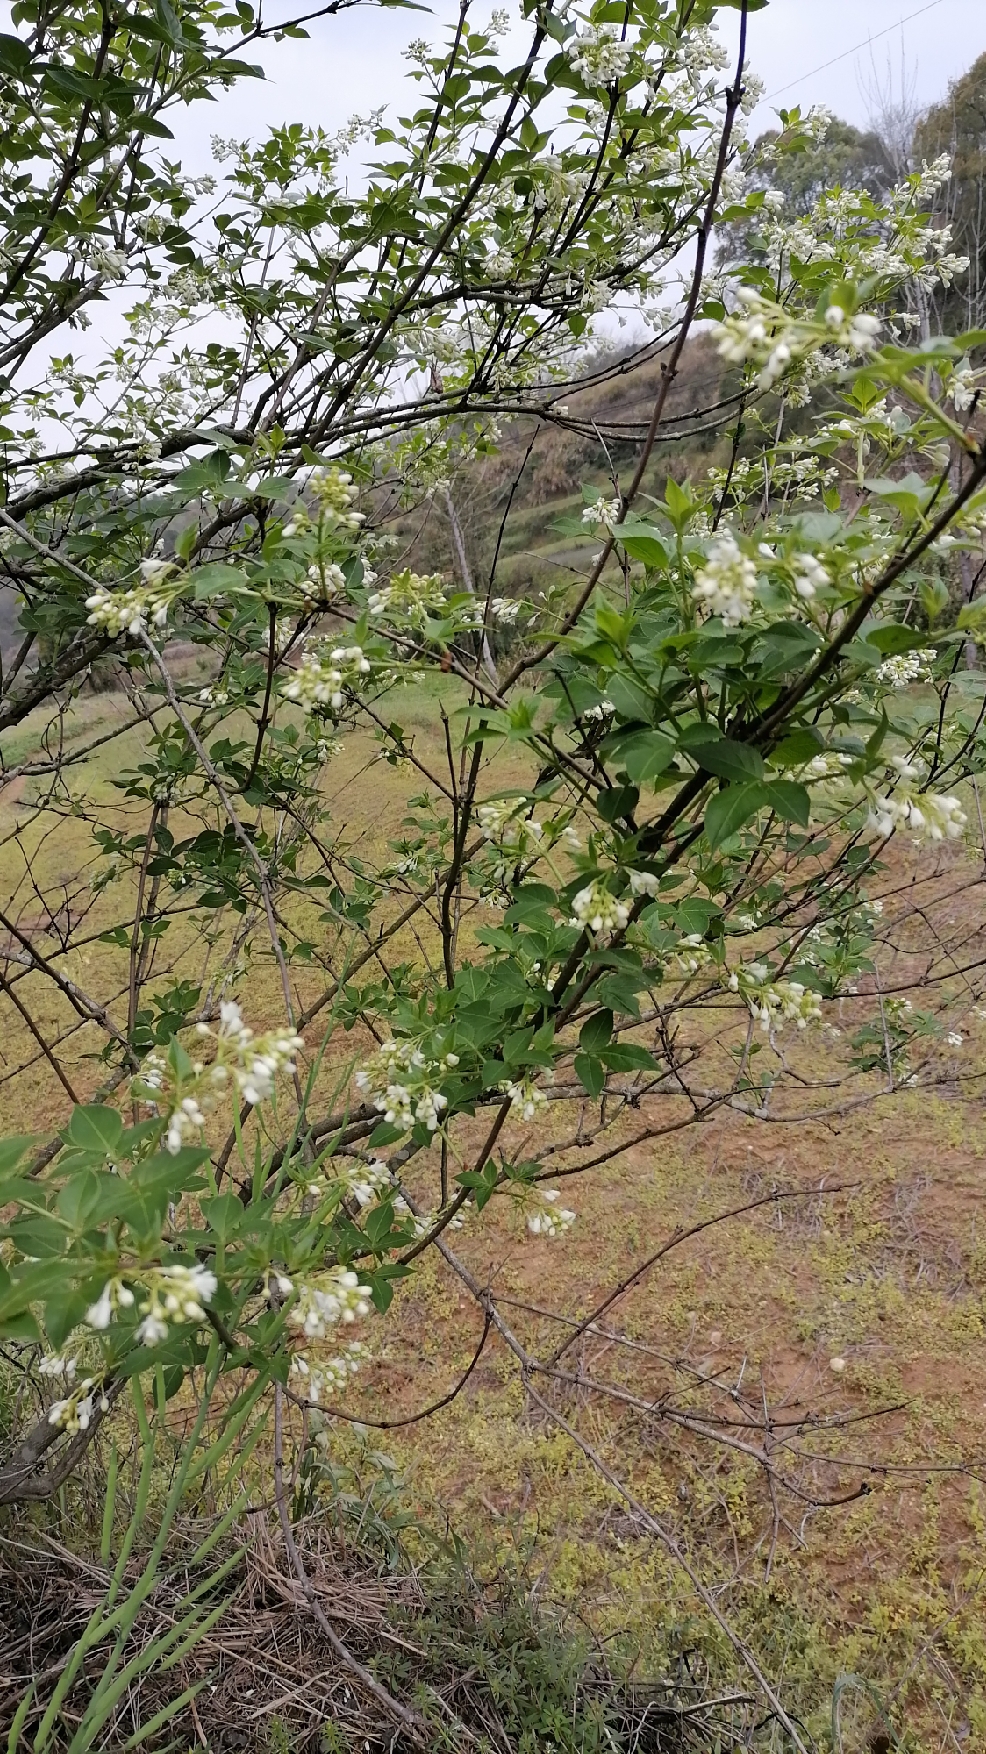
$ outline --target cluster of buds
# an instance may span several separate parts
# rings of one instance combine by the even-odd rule
[[[823,782],[843,777],[846,769],[852,765],[853,757],[846,752],[821,752],[797,767],[787,770],[786,777],[796,779],[803,782]]]
[[[59,1428],[71,1435],[89,1428],[96,1405],[98,1384],[94,1378],[86,1377],[70,1395],[53,1403],[49,1409],[47,1417],[49,1425]],[[109,1403],[105,1393],[100,1392],[99,1403],[102,1411],[108,1411]]]
[[[335,466],[325,467],[319,466],[314,469],[309,479],[309,488],[316,498],[318,504],[320,519],[324,526],[357,535],[365,517],[353,509],[359,493],[353,483],[351,474]]]
[[[937,655],[935,649],[927,648],[889,657],[880,664],[875,673],[877,683],[890,688],[897,689],[918,681],[926,682],[932,679],[932,667]]]
[[[792,562],[793,585],[796,595],[806,601],[811,601],[815,596],[817,591],[830,583],[829,573],[816,556],[810,553],[799,553]]]
[[[515,857],[536,851],[544,833],[542,826],[533,816],[526,816],[522,813],[532,808],[526,797],[510,802],[481,804],[477,812],[478,824],[484,839],[498,847],[501,851]]]
[[[557,1189],[537,1189],[538,1196],[544,1204],[542,1209],[528,1213],[526,1220],[528,1231],[533,1235],[555,1238],[563,1234],[575,1222],[576,1212],[558,1205],[561,1196]]]
[[[459,1057],[451,1051],[437,1061],[429,1061],[417,1043],[411,1039],[385,1042],[368,1063],[357,1072],[355,1081],[387,1123],[408,1130],[419,1123],[433,1133],[440,1127],[442,1111],[448,1107],[448,1100],[437,1087],[442,1077],[459,1065]]]
[[[688,977],[695,975],[708,966],[713,960],[712,953],[701,934],[688,934],[681,939],[672,956],[671,964],[675,971]]]
[[[740,287],[736,294],[743,309],[729,315],[712,329],[721,356],[734,364],[759,363],[758,387],[766,391],[782,376],[790,365],[829,340],[858,353],[869,353],[876,345],[881,325],[878,318],[863,312],[848,313],[835,302],[825,311],[824,324],[793,324],[784,309],[767,301],[754,288]]]
[[[309,1341],[323,1339],[329,1328],[341,1324],[350,1324],[370,1313],[370,1288],[360,1282],[354,1270],[338,1267],[316,1279],[304,1281],[297,1286],[286,1276],[278,1275],[277,1286],[282,1297],[297,1291],[296,1300],[288,1310],[287,1319],[290,1326],[304,1334]]]
[[[582,522],[593,529],[603,528],[610,532],[618,523],[620,518],[621,503],[619,499],[608,500],[601,494],[595,502],[586,507],[582,514]]]
[[[340,1392],[359,1369],[367,1354],[366,1349],[360,1342],[352,1342],[333,1358],[312,1363],[301,1351],[292,1354],[290,1368],[291,1377],[296,1379],[299,1391],[313,1405],[318,1405],[325,1396]]]
[[[353,692],[359,685],[360,680],[371,673],[371,665],[359,645],[333,648],[328,654],[318,650],[306,650],[295,674],[284,690],[286,698],[301,705],[304,711],[311,713],[323,707],[337,713],[343,708],[346,688]]]
[[[254,1105],[273,1096],[276,1076],[282,1072],[291,1075],[295,1072],[297,1054],[304,1048],[304,1038],[287,1028],[278,1028],[258,1038],[244,1022],[239,1005],[233,1001],[223,1001],[220,1006],[220,1023],[216,1038],[217,1056],[209,1075],[212,1082],[221,1086],[230,1075],[239,1094],[246,1103]],[[199,1038],[212,1038],[212,1031],[206,1023],[196,1025]]]
[[[916,797],[905,792],[883,795],[873,792],[867,825],[885,839],[898,828],[907,828],[919,839],[934,842],[962,838],[968,818],[959,801],[954,795],[938,795],[923,793]]]
[[[513,1116],[526,1123],[534,1121],[540,1112],[548,1106],[548,1097],[544,1090],[536,1086],[529,1075],[520,1082],[506,1081],[500,1085],[500,1090],[510,1098],[510,1111]]]
[[[337,563],[321,560],[317,560],[308,567],[306,585],[306,599],[311,602],[325,604],[333,601],[346,591],[346,579],[341,567]]]
[[[74,1382],[77,1372],[77,1360],[65,1354],[55,1353],[47,1355],[41,1359],[38,1367],[40,1376],[51,1378],[63,1379],[69,1384]]]
[[[188,1140],[200,1134],[208,1114],[215,1108],[217,1095],[231,1080],[241,1099],[252,1105],[272,1097],[278,1073],[294,1074],[297,1053],[304,1047],[303,1038],[287,1028],[278,1028],[257,1038],[243,1020],[237,1003],[224,1000],[220,1006],[220,1025],[216,1037],[206,1023],[196,1025],[198,1037],[215,1040],[216,1054],[210,1066],[195,1060],[187,1074],[173,1074],[168,1058],[156,1050],[150,1053],[132,1082],[132,1094],[166,1120],[165,1146],[175,1156]]]
[[[632,53],[631,44],[622,40],[619,26],[611,24],[590,26],[581,34],[574,37],[567,47],[567,53],[574,70],[579,73],[586,85],[592,87],[604,87],[623,77],[629,67]]]
[[[631,909],[625,901],[614,895],[602,881],[594,880],[575,895],[570,923],[587,933],[597,941],[607,939],[627,926]]]
[[[218,1282],[214,1274],[200,1265],[189,1267],[177,1263],[144,1274],[143,1287],[147,1294],[137,1305],[142,1318],[137,1330],[137,1337],[143,1344],[151,1346],[167,1339],[171,1325],[177,1322],[202,1322],[205,1318],[205,1306],[215,1294]]]
[[[754,560],[743,553],[732,532],[725,532],[712,543],[705,565],[696,575],[692,593],[694,600],[707,614],[720,616],[725,626],[738,626],[749,617],[753,609],[757,570]]]
[[[515,624],[518,620],[522,605],[520,600],[495,596],[490,603],[490,614],[494,622],[501,625],[510,626]]]
[[[88,611],[87,624],[103,629],[112,639],[128,633],[135,638],[146,631],[149,625],[160,629],[166,625],[170,606],[170,597],[162,592],[161,586],[173,569],[172,563],[154,558],[141,561],[140,570],[144,584],[114,594],[101,586],[84,602]]]
[[[821,1001],[819,995],[797,981],[782,979],[772,983],[766,964],[752,963],[731,972],[726,983],[730,991],[742,993],[752,1017],[758,1021],[765,1032],[781,1027],[788,1022],[794,1022],[800,1031],[821,1017]]]
[[[382,1192],[392,1187],[392,1179],[389,1167],[383,1160],[375,1159],[368,1162],[357,1164],[349,1175],[342,1179],[347,1196],[352,1197],[361,1208],[365,1208],[377,1200]]]
[[[914,788],[922,777],[923,770],[917,762],[898,756],[893,763],[898,775],[897,787],[893,793],[882,793],[871,786],[867,787],[870,803],[867,826],[886,839],[898,828],[905,828],[911,831],[919,841],[939,842],[961,838],[967,825],[967,816],[958,798],[953,795],[938,795],[928,792],[917,793]]]
[[[105,1283],[98,1299],[87,1311],[85,1320],[88,1326],[98,1331],[109,1328],[114,1313],[137,1306],[142,1319],[137,1329],[137,1337],[144,1345],[153,1345],[167,1338],[171,1326],[178,1322],[200,1322],[205,1319],[205,1308],[216,1292],[218,1281],[213,1273],[200,1265],[186,1266],[180,1262],[157,1267],[141,1267],[136,1292],[117,1275]]]
[[[446,610],[446,598],[443,580],[441,574],[419,575],[408,568],[391,576],[388,583],[370,594],[367,600],[368,613],[375,618],[388,617],[405,619],[420,623],[429,614],[442,615]]]

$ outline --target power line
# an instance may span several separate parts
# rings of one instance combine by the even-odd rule
[[[908,22],[926,13],[941,4],[943,0],[930,0],[927,4],[859,43],[854,47],[769,94],[762,101],[769,101],[807,80],[856,54],[871,43],[896,30]]]

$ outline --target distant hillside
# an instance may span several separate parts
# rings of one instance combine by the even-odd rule
[[[585,568],[591,549],[554,527],[559,520],[581,517],[584,485],[612,497],[614,476],[623,484],[630,478],[660,388],[662,358],[628,356],[596,361],[583,386],[564,397],[565,425],[520,418],[505,425],[497,453],[464,468],[451,488],[477,590],[486,588],[504,514],[509,510],[497,565],[497,589],[500,594],[537,592],[564,583]],[[666,478],[700,474],[729,454],[726,432],[735,412],[734,402],[722,403],[735,388],[708,337],[700,336],[688,345],[665,409],[661,433],[644,480],[643,494],[662,496]],[[407,563],[422,571],[439,570],[451,577],[457,573],[449,517],[441,494],[429,506],[390,525],[403,541]]]

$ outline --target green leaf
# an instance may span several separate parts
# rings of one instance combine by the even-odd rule
[[[196,570],[193,575],[195,597],[198,602],[232,591],[243,591],[246,587],[246,577],[241,569],[215,561]]]
[[[797,727],[786,735],[777,745],[772,752],[772,760],[780,766],[787,767],[795,766],[808,762],[825,748],[824,739],[818,731],[811,727]]]
[[[59,1193],[57,1205],[60,1213],[76,1233],[80,1234],[84,1231],[100,1204],[102,1184],[107,1178],[100,1178],[93,1170],[86,1170],[67,1181]]]
[[[605,1079],[604,1068],[600,1060],[583,1053],[575,1055],[574,1068],[577,1076],[591,1098],[598,1099],[604,1087]]]
[[[667,546],[661,532],[655,526],[629,519],[613,531],[615,536],[630,557],[643,563],[649,569],[656,570],[665,568],[669,557]]]
[[[614,1018],[612,1010],[600,1010],[587,1020],[580,1033],[580,1046],[586,1055],[596,1055],[610,1041],[613,1032]]]
[[[67,1141],[81,1149],[100,1153],[102,1157],[110,1156],[118,1148],[123,1129],[123,1120],[116,1110],[104,1105],[93,1105],[74,1108],[65,1136]]]
[[[623,818],[632,816],[639,801],[639,792],[636,786],[617,786],[599,791],[597,798],[597,811],[605,822],[612,824]]]
[[[654,1057],[647,1049],[636,1043],[618,1043],[602,1048],[601,1056],[606,1066],[612,1071],[649,1070],[658,1070],[658,1064]]]
[[[886,655],[897,655],[915,648],[926,647],[930,638],[927,631],[916,630],[899,623],[884,623],[864,628],[863,635],[867,643]]]
[[[702,744],[690,744],[688,753],[704,771],[729,780],[761,780],[764,774],[764,763],[759,751],[748,745],[724,737],[717,740]]]
[[[9,77],[17,77],[22,75],[29,69],[31,62],[31,54],[28,45],[19,38],[8,34],[0,34],[0,72]]]
[[[671,739],[657,732],[639,732],[612,745],[612,754],[615,762],[625,770],[630,780],[639,785],[647,783],[666,771],[673,759],[675,746]]]
[[[0,1140],[0,1176],[6,1176],[18,1165],[26,1153],[37,1141],[38,1135],[16,1135]]]
[[[709,846],[714,849],[745,826],[767,802],[767,788],[758,782],[730,785],[721,790],[710,802],[705,814],[704,827]]]
[[[769,782],[765,788],[769,805],[783,819],[807,828],[810,820],[810,795],[804,786],[793,781],[779,779]]]
[[[654,704],[652,696],[634,677],[614,672],[607,680],[607,695],[619,715],[626,719],[650,722]]]

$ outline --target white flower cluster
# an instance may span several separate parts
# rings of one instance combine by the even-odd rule
[[[803,782],[822,782],[844,777],[845,770],[852,765],[853,756],[843,752],[821,752],[808,761],[786,772],[785,777],[799,780]]]
[[[287,1319],[290,1326],[300,1331],[310,1340],[324,1339],[329,1328],[339,1324],[349,1324],[370,1313],[370,1288],[360,1282],[355,1271],[338,1267],[314,1280],[304,1281],[297,1287],[297,1299],[288,1311]],[[284,1295],[290,1295],[296,1288],[291,1280],[281,1274],[278,1279],[278,1289]]]
[[[945,840],[961,838],[967,825],[967,816],[958,798],[953,795],[937,795],[927,792],[915,794],[912,788],[921,773],[914,765],[901,760],[897,764],[900,779],[897,790],[890,794],[870,789],[869,828],[886,839],[898,828],[910,830],[919,841],[941,842]]]
[[[220,1003],[220,1025],[217,1034],[217,1059],[208,1076],[213,1083],[222,1084],[231,1073],[238,1092],[248,1104],[254,1105],[273,1096],[275,1076],[281,1072],[294,1074],[297,1054],[304,1048],[304,1038],[287,1028],[273,1030],[258,1038],[244,1022],[239,1006],[233,1000]],[[201,1022],[196,1028],[200,1037],[210,1037],[212,1032],[207,1024]]]
[[[64,1379],[70,1384],[74,1382],[77,1372],[77,1359],[59,1353],[45,1355],[41,1360],[38,1367],[40,1375],[44,1377]]]
[[[96,1379],[87,1376],[69,1396],[53,1403],[49,1409],[47,1419],[49,1424],[59,1428],[70,1434],[89,1429],[96,1402]],[[109,1403],[105,1394],[101,1394],[100,1401],[101,1410],[108,1411]]]
[[[882,662],[875,672],[876,682],[896,689],[917,681],[930,681],[932,676],[931,667],[938,653],[933,649],[920,649],[915,651],[892,656]]]
[[[860,353],[870,352],[875,348],[881,325],[880,320],[871,314],[863,312],[848,314],[836,303],[829,305],[825,313],[825,326],[836,341]]]
[[[389,583],[369,596],[367,602],[368,613],[373,617],[396,616],[419,621],[428,613],[442,614],[447,606],[442,574],[420,575],[408,569],[391,576]]]
[[[286,698],[296,702],[308,713],[324,707],[336,713],[343,708],[346,688],[353,690],[359,686],[360,679],[370,674],[372,666],[358,645],[333,648],[328,655],[317,650],[306,650],[295,674],[284,690]]]
[[[101,585],[84,603],[89,612],[87,624],[104,629],[112,639],[126,632],[135,637],[145,631],[149,625],[159,628],[166,626],[171,599],[160,591],[164,581],[174,569],[171,563],[151,557],[141,562],[140,569],[145,585],[113,594]]]
[[[610,530],[618,523],[620,515],[620,499],[607,500],[602,494],[595,501],[584,509],[582,515],[582,522],[593,529],[601,527]]]
[[[566,48],[573,68],[580,74],[586,85],[596,87],[609,85],[623,76],[629,67],[632,53],[631,45],[620,40],[619,26],[609,24],[588,28],[584,33],[573,38]]]
[[[166,1118],[165,1146],[175,1156],[189,1139],[200,1135],[208,1113],[214,1110],[217,1092],[231,1080],[242,1099],[252,1106],[273,1096],[275,1078],[279,1072],[294,1073],[297,1053],[305,1046],[302,1037],[287,1029],[275,1029],[258,1038],[243,1021],[239,1006],[231,1000],[220,1004],[220,1025],[216,1039],[216,1058],[208,1068],[202,1061],[193,1061],[191,1076],[170,1089],[167,1057],[153,1049],[132,1082],[133,1094]],[[212,1031],[206,1023],[196,1025],[199,1037],[212,1038]]]
[[[351,1342],[338,1356],[312,1364],[302,1352],[294,1352],[291,1357],[290,1374],[299,1380],[300,1390],[311,1404],[318,1405],[325,1396],[340,1392],[359,1369],[366,1356],[366,1348],[359,1342]]]
[[[810,553],[802,553],[797,555],[792,564],[794,590],[799,597],[806,601],[813,599],[818,589],[822,588],[830,582],[828,572],[816,556]]]
[[[632,869],[629,873],[629,883],[631,891],[634,896],[645,894],[650,897],[656,896],[659,889],[659,879],[653,874]]]
[[[701,934],[689,934],[681,939],[673,955],[672,962],[677,971],[687,976],[692,976],[709,966],[713,959],[711,951]]]
[[[459,1057],[450,1051],[437,1062],[429,1061],[415,1040],[404,1039],[385,1042],[368,1063],[357,1072],[355,1081],[387,1123],[409,1131],[415,1124],[422,1124],[431,1132],[437,1131],[441,1123],[441,1112],[448,1107],[448,1100],[437,1087],[442,1076],[459,1065]]]
[[[520,814],[531,807],[525,798],[511,802],[489,803],[479,806],[477,813],[479,827],[484,839],[492,843],[506,853],[518,857],[535,850],[542,839],[544,831],[542,825],[533,817]]]
[[[576,1212],[557,1205],[561,1195],[556,1189],[537,1189],[539,1197],[544,1203],[543,1209],[528,1214],[526,1221],[528,1231],[533,1235],[555,1238],[563,1234],[575,1222]]]
[[[798,981],[788,980],[771,981],[765,963],[750,963],[731,973],[726,980],[729,990],[742,993],[752,1016],[759,1021],[764,1031],[783,1027],[784,1023],[793,1021],[800,1031],[821,1017],[821,998]]]
[[[138,1286],[145,1294],[137,1305],[143,1319],[137,1329],[137,1338],[146,1345],[153,1345],[167,1338],[170,1326],[176,1322],[201,1321],[205,1319],[205,1306],[214,1296],[218,1283],[215,1274],[200,1265],[188,1266],[178,1263],[155,1268],[141,1268]],[[133,1307],[137,1299],[135,1292],[119,1277],[113,1277],[106,1282],[97,1301],[88,1309],[85,1320],[90,1327],[99,1331],[107,1329],[116,1310]]]
[[[548,1106],[548,1097],[544,1090],[536,1086],[529,1075],[519,1082],[507,1081],[500,1085],[500,1090],[510,1098],[510,1111],[512,1115],[526,1123],[534,1121],[539,1113]]]
[[[606,718],[611,717],[616,711],[615,704],[606,698],[598,703],[585,709],[579,716],[580,722],[589,721],[596,721],[601,722]]]
[[[146,1285],[148,1295],[137,1306],[143,1318],[137,1329],[137,1338],[146,1345],[150,1346],[167,1339],[170,1326],[175,1322],[201,1321],[205,1319],[205,1305],[210,1301],[217,1288],[218,1281],[213,1273],[198,1264],[192,1267],[176,1264],[155,1270]]]
[[[364,520],[364,515],[352,509],[359,493],[353,484],[351,474],[334,466],[324,467],[319,466],[314,469],[309,479],[309,487],[317,499],[321,519],[324,526],[352,534],[357,534]]]
[[[954,369],[948,384],[946,399],[952,401],[957,414],[968,412],[983,389],[982,374],[972,368],[969,359],[965,358]]]
[[[952,172],[952,159],[947,152],[935,158],[929,166],[927,160],[922,160],[922,167],[913,186],[918,200],[930,200],[944,184],[950,180]]]
[[[507,626],[514,625],[518,620],[522,605],[521,600],[499,597],[494,597],[490,603],[490,613],[495,623]]]
[[[629,920],[630,908],[626,902],[614,895],[602,881],[594,880],[575,895],[570,923],[598,940],[606,939],[625,928]]]
[[[382,1160],[374,1159],[367,1162],[357,1164],[346,1180],[346,1190],[362,1209],[367,1207],[377,1199],[380,1193],[392,1186],[392,1180],[389,1166]]]
[[[736,294],[747,314],[736,312],[728,314],[721,322],[712,325],[711,332],[716,341],[719,355],[732,364],[742,364],[761,355],[768,340],[768,311],[760,295],[750,288],[740,287]]]
[[[735,364],[759,362],[761,368],[756,382],[761,389],[769,389],[785,372],[791,363],[819,347],[827,340],[858,353],[867,353],[875,347],[881,324],[875,316],[862,312],[848,313],[835,302],[826,309],[823,331],[815,325],[793,323],[781,308],[769,305],[755,289],[741,286],[736,293],[744,312],[733,312],[711,329],[721,356]],[[799,253],[811,255],[814,237],[803,241]],[[784,241],[791,247],[790,235]]]
[[[727,531],[717,538],[710,549],[705,565],[697,574],[692,592],[694,600],[711,615],[719,615],[726,626],[738,626],[750,616],[753,608],[757,570],[754,561],[742,552],[733,534]]]
[[[90,259],[92,268],[107,279],[118,281],[125,277],[127,268],[127,256],[125,251],[112,248],[96,248]]]
[[[312,602],[329,603],[345,592],[346,579],[341,567],[337,563],[319,560],[312,563],[308,568],[306,577],[308,589],[305,594]],[[366,576],[364,569],[364,581]]]

